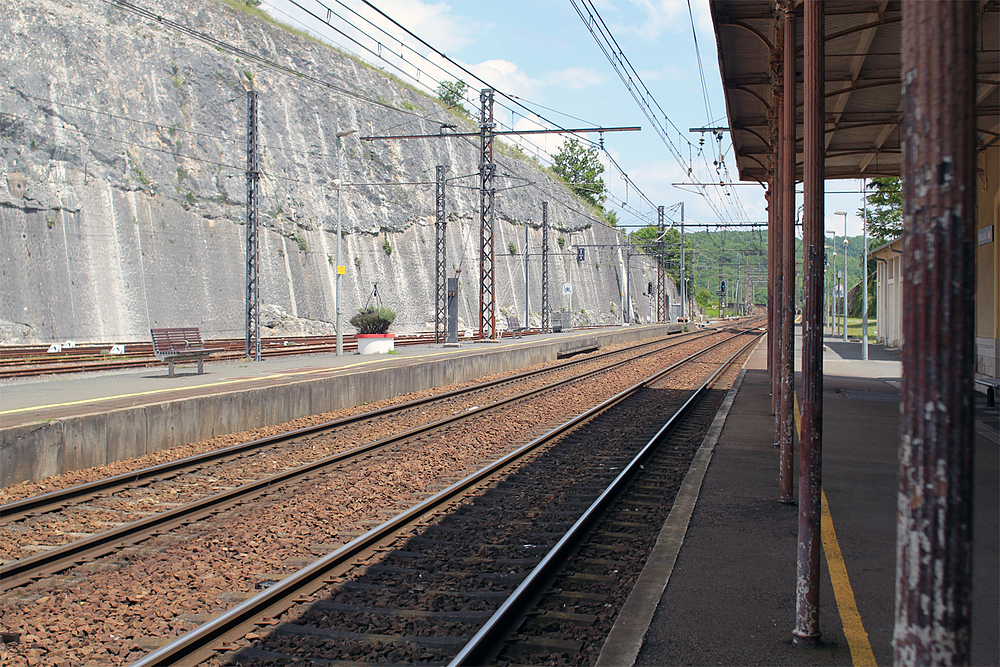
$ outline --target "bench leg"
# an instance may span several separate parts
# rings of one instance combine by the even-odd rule
[[[995,407],[996,403],[996,390],[993,386],[989,386],[986,393],[987,399],[987,407]]]
[[[174,361],[175,360],[172,359],[168,360],[168,377],[174,377]]]
[[[204,358],[199,356],[198,360],[198,364],[197,369],[198,374],[203,374],[203,364]]]

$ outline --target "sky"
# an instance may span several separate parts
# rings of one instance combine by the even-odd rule
[[[265,0],[260,7],[282,22],[310,32],[433,94],[440,81],[466,81],[470,87],[466,108],[478,117],[479,90],[487,85],[495,89],[495,119],[505,129],[641,126],[641,132],[604,132],[603,177],[611,195],[605,205],[627,226],[656,222],[656,206],[666,207],[668,224],[679,219],[679,203],[684,202],[684,217],[688,224],[743,221],[767,221],[762,187],[756,183],[739,183],[728,133],[690,132],[692,128],[723,127],[727,125],[715,37],[707,0],[380,0],[372,4],[427,45],[421,43],[357,0]],[[860,185],[858,181],[827,181],[825,227],[843,237],[845,227],[852,236],[862,234]],[[654,118],[649,119],[592,35],[580,13],[612,35],[622,62],[633,71],[632,86]],[[521,146],[544,159],[559,148],[562,135],[536,135]],[[683,183],[735,183],[727,187],[683,185]],[[356,39],[348,39],[325,23]],[[596,143],[601,135],[587,134]]]

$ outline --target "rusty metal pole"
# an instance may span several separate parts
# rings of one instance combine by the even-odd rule
[[[904,229],[903,277],[906,306],[903,311],[902,394],[900,437],[900,480],[897,515],[897,569],[894,656],[895,664],[970,664],[970,629],[973,438],[974,298],[975,169],[976,3],[937,1],[904,3],[902,44]]]
[[[777,337],[774,317],[775,311],[775,285],[774,250],[776,195],[776,179],[774,175],[772,162],[772,173],[768,185],[766,196],[768,207],[768,244],[767,249],[768,275],[767,292],[768,296],[767,307],[768,338],[767,357],[767,368],[769,376],[772,399],[772,413],[776,415],[777,399],[775,378],[776,368],[774,357],[775,342]]]
[[[823,281],[825,236],[824,229],[824,189],[825,167],[824,132],[824,55],[825,8],[823,0],[813,0],[804,4],[803,40],[804,44],[803,192],[804,303],[802,321],[802,388],[796,593],[796,621],[792,640],[798,646],[816,646],[821,635],[819,623],[821,483],[822,479],[823,353],[822,323],[824,287]]]
[[[775,416],[775,442],[779,443],[778,430],[778,418],[780,406],[780,343],[781,335],[779,314],[781,305],[781,294],[782,280],[780,267],[782,198],[780,148],[780,132],[782,101],[781,52],[783,29],[783,23],[779,22],[776,28],[774,47],[771,52],[772,108],[771,119],[771,143],[772,186],[769,210],[769,243],[772,237],[769,271],[772,296],[770,307],[769,336],[772,340],[769,362],[771,374],[772,412]]]
[[[780,350],[780,399],[778,429],[780,456],[780,502],[791,504],[795,501],[793,493],[793,435],[794,421],[793,408],[794,386],[794,314],[795,278],[794,255],[795,240],[796,120],[795,112],[796,102],[796,50],[795,17],[790,2],[785,8],[783,59],[783,98],[781,132],[781,213],[779,223],[781,227],[781,266],[782,285],[779,311],[781,331]]]

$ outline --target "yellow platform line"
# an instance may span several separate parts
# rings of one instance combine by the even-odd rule
[[[852,657],[852,662],[855,667],[875,667],[876,663],[868,635],[864,627],[849,578],[844,558],[836,534],[825,491],[821,488],[821,539],[839,614]],[[796,432],[801,442],[801,417],[797,397],[793,395],[794,417]]]
[[[844,630],[855,667],[874,667],[876,663],[868,635],[864,627],[852,588],[850,584],[846,566],[836,535],[825,491],[821,492],[821,533],[824,552]]]

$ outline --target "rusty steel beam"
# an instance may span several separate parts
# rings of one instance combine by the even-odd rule
[[[796,53],[795,16],[790,3],[784,7],[783,72],[783,103],[781,117],[781,162],[779,171],[781,186],[781,209],[779,219],[781,230],[780,272],[782,283],[779,311],[781,333],[779,375],[779,413],[776,426],[780,456],[780,502],[790,504],[795,502],[793,491],[793,431],[794,363],[794,316],[795,276],[794,255],[795,241],[796,121],[796,72],[795,63]]]
[[[768,273],[768,285],[767,317],[768,329],[767,368],[769,375],[772,404],[771,407],[773,415],[777,413],[776,368],[774,353],[776,348],[775,303],[775,239],[776,179],[772,171],[766,195],[768,207],[768,245],[767,249]]]
[[[972,552],[974,311],[975,157],[975,58],[977,2],[928,1],[904,3],[902,48],[904,160],[904,289],[900,447],[900,480],[898,497],[896,609],[893,645],[895,664],[969,664]]]
[[[823,369],[823,338],[824,254],[825,250],[824,213],[825,148],[823,119],[825,103],[824,98],[825,7],[823,0],[813,0],[804,4],[804,45],[803,194],[804,304],[802,316],[802,367],[799,493],[796,583],[796,618],[792,641],[799,646],[816,646],[821,636],[819,621],[820,557],[820,524],[822,465]]]
[[[771,368],[772,412],[775,416],[775,443],[779,443],[778,426],[780,403],[780,344],[781,336],[780,317],[782,282],[780,257],[781,249],[782,231],[780,223],[782,212],[782,201],[783,193],[781,177],[780,129],[783,105],[782,100],[783,92],[781,75],[781,52],[779,47],[771,52],[771,69],[774,80],[773,90],[772,165],[772,178],[774,185],[771,201],[773,211],[769,211],[769,218],[773,223],[771,231],[774,237],[774,242],[770,268],[773,286],[773,295],[770,331],[773,336],[770,364]],[[783,35],[783,22],[777,23],[775,44],[782,45]]]

